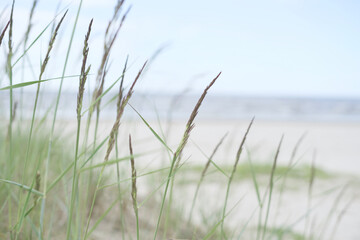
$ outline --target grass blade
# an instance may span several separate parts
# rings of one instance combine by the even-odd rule
[[[30,187],[20,183],[4,179],[0,179],[0,183],[1,182],[17,186],[27,191],[35,194],[42,197],[43,196],[45,195],[43,193],[36,190]]]
[[[163,145],[168,150],[172,153],[174,153],[173,151],[165,142],[155,131],[150,125],[142,116],[129,102],[128,104],[137,114],[142,120],[145,124],[150,130],[153,134]]]

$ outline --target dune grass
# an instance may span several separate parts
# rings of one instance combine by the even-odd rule
[[[0,94],[9,94],[9,104],[4,110],[9,115],[1,119],[0,156],[0,239],[107,239],[111,238],[134,239],[170,239],[175,238],[198,239],[276,239],[313,239],[310,224],[315,206],[314,181],[319,179],[326,180],[334,177],[315,166],[294,166],[294,160],[300,143],[296,145],[288,166],[279,166],[277,162],[282,141],[278,144],[275,156],[270,156],[267,163],[259,163],[253,160],[249,151],[246,157],[243,153],[255,119],[251,119],[240,144],[233,165],[225,165],[215,159],[218,149],[224,147],[226,134],[213,149],[205,149],[205,165],[192,164],[186,149],[195,125],[196,117],[208,93],[216,82],[221,80],[220,73],[213,78],[200,96],[192,111],[176,144],[168,143],[169,127],[165,134],[158,130],[129,102],[145,69],[149,65],[146,61],[135,76],[130,76],[133,80],[128,82],[128,56],[116,80],[108,75],[112,50],[130,9],[125,10],[124,0],[118,0],[104,32],[103,54],[98,68],[88,63],[88,55],[91,50],[91,29],[93,20],[89,20],[88,29],[77,29],[78,21],[82,7],[82,0],[78,5],[67,48],[61,76],[52,76],[47,70],[49,64],[59,64],[52,50],[62,36],[59,32],[69,14],[66,8],[48,21],[40,33],[32,33],[32,21],[38,1],[34,0],[29,15],[29,21],[20,47],[14,48],[13,34],[16,30],[12,13],[16,10],[16,3],[12,4],[8,21],[0,29],[0,45],[6,52],[4,67],[6,72],[1,83]],[[308,189],[304,194],[308,202],[301,216],[293,224],[275,225],[270,223],[275,210],[281,209],[281,204],[276,205],[274,195],[279,196],[280,201],[287,190],[284,186],[293,179],[304,181]],[[58,114],[64,78],[78,78],[79,86],[76,101],[76,117],[71,120],[76,127],[68,135]],[[152,138],[145,140],[159,143],[160,149],[145,151],[137,147],[141,139],[132,139],[134,128],[124,129],[123,116],[127,109],[135,111],[138,117],[137,122],[145,125]],[[36,80],[24,82],[24,66],[29,56],[29,50],[35,47],[36,42],[44,38],[48,33],[50,37],[45,56],[40,65],[40,69],[31,69],[39,74]],[[352,200],[340,208],[341,197],[345,195],[346,188],[331,188],[322,197],[337,193],[333,206],[329,209],[327,221],[322,224],[321,231],[315,234],[320,240],[325,238],[330,219],[335,219],[338,226]],[[55,103],[45,116],[40,116],[38,110],[42,88],[48,81],[58,81],[59,85]],[[107,132],[100,130],[101,120],[101,108],[109,104],[102,102],[103,98],[113,94],[111,101],[116,101],[116,117]],[[29,86],[36,86],[30,119],[22,114],[23,104],[18,108],[13,96],[20,93],[22,102],[22,90]],[[247,197],[252,194],[256,196],[255,205],[243,221],[234,224],[233,214],[243,205]],[[78,73],[66,75],[69,59],[82,52]],[[155,153],[162,165],[155,168],[144,166],[141,158],[150,157]],[[75,34],[85,35],[82,50],[73,50],[72,45]],[[222,186],[220,191],[214,194],[204,192],[206,188],[214,183]],[[92,69],[96,69],[94,89],[85,89],[86,82],[91,80]],[[238,189],[244,181],[251,184],[251,189]],[[125,130],[130,130],[127,142],[122,141]],[[84,102],[85,93],[91,97],[89,102]],[[301,231],[295,229],[299,224],[305,224]],[[210,205],[212,199],[221,206]],[[171,124],[171,119],[166,119],[167,124]],[[114,94],[114,87],[120,89]],[[342,210],[336,215],[336,209]],[[105,81],[111,81],[106,86]]]

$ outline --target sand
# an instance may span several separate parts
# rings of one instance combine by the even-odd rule
[[[360,174],[360,123],[350,122],[295,122],[255,120],[246,142],[246,147],[251,153],[253,160],[271,163],[278,144],[283,134],[284,138],[279,158],[279,164],[287,164],[295,145],[304,133],[305,136],[298,149],[298,156],[299,164],[311,164],[315,152],[315,162],[317,166],[325,170],[353,174]],[[209,121],[199,120],[195,122],[195,127],[191,133],[190,140],[186,147],[184,155],[189,162],[202,163],[207,160],[200,150],[202,150],[206,155],[210,155],[213,149],[224,134],[229,133],[223,145],[217,153],[214,160],[220,164],[232,164],[234,160],[238,146],[250,121]],[[134,147],[140,152],[165,149],[145,124],[140,121],[126,121],[121,124],[119,131],[121,144],[127,144],[128,134],[131,134],[134,142]],[[167,143],[174,151],[180,141],[187,121],[179,121],[171,123],[170,130],[165,123],[153,122],[148,123],[162,138],[166,134]],[[106,136],[110,131],[114,121],[101,121],[99,128],[99,140]],[[62,132],[66,128],[69,135],[75,131],[75,122],[60,122],[59,126]],[[152,164],[158,164],[157,160]]]

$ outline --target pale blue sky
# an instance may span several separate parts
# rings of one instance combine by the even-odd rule
[[[199,91],[220,71],[224,72],[212,91],[212,93],[277,96],[350,97],[360,98],[360,1],[328,0],[257,0],[190,1],[140,0],[138,1],[127,1],[127,5],[133,5],[112,55],[112,69],[110,77],[119,74],[126,55],[129,54],[133,65],[130,74],[134,74],[144,60],[148,58],[161,46],[166,46],[164,50],[153,63],[137,88],[142,91],[163,91],[178,92],[190,85],[194,91]],[[84,0],[84,6],[82,10],[73,54],[78,62],[79,55],[87,23],[93,16],[95,25],[90,46],[90,58],[94,63],[94,69],[101,53],[103,33],[104,28],[113,11],[114,0]],[[39,0],[38,16],[34,22],[38,27],[34,29],[39,31],[51,20],[57,5],[55,0]],[[67,44],[72,24],[79,0],[62,2],[71,2],[69,16],[62,34],[62,40],[58,52]],[[30,0],[18,0],[16,4],[18,8],[18,19],[24,14],[31,4]],[[34,46],[34,52],[43,46],[49,40],[47,35],[43,43]],[[69,68],[68,74],[77,74],[78,68]],[[66,83],[69,89],[77,84]]]

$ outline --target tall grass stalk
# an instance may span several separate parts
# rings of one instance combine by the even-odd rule
[[[119,162],[116,163],[117,183],[118,193],[120,198],[119,203],[121,227],[122,227],[122,239],[125,239],[125,221],[123,211],[122,212],[123,206],[122,208],[123,202],[120,195],[122,195],[120,181],[120,169]],[[122,99],[124,90],[123,88],[123,84],[127,67],[128,60],[128,56],[127,56],[123,70],[122,74],[122,78],[120,84],[119,90],[119,94],[118,99]],[[115,140],[116,138],[115,147],[115,156],[117,160],[119,158],[118,139],[118,133],[120,132],[117,132],[116,135]],[[119,111],[120,107],[120,101],[118,101],[117,104],[117,111]]]
[[[288,175],[289,172],[294,165],[295,157],[297,156],[298,150],[307,134],[306,132],[302,134],[294,146],[293,150],[292,150],[288,164],[288,171],[285,172],[280,186],[279,195],[276,208],[277,214],[275,215],[274,222],[275,224],[277,221],[277,217],[279,214],[279,210],[281,209],[282,203],[282,198],[284,190],[285,189]]]
[[[257,200],[258,202],[259,212],[257,229],[256,234],[256,238],[254,239],[258,240],[260,238],[261,232],[262,213],[263,207],[263,199],[261,199],[259,186],[255,171],[252,163],[252,159],[250,151],[247,148],[248,159],[249,163],[251,172],[252,180],[253,183],[255,188]]]
[[[8,46],[9,50],[7,58],[7,69],[10,86],[12,86],[13,80],[12,58],[13,52],[12,34],[13,30],[13,16],[14,6],[15,0],[13,0],[11,11],[10,19],[8,23],[2,33],[0,44],[4,35],[6,30],[9,26],[8,41]],[[12,134],[13,116],[12,112],[13,106],[13,92],[11,88],[10,87],[9,94],[10,99],[9,104],[9,121],[8,132],[7,136],[9,147],[9,152],[8,161],[6,165],[9,167],[7,171],[7,177],[9,178],[11,174],[10,168],[11,169],[12,169],[13,157],[13,145]],[[12,211],[12,207],[11,203],[10,194],[8,194],[8,198],[9,206],[8,204],[9,212],[9,229],[11,229],[12,223],[12,217],[11,219]]]
[[[88,30],[84,40],[83,57],[80,79],[79,80],[79,87],[77,101],[77,107],[76,111],[77,115],[77,127],[76,142],[75,155],[73,171],[72,188],[70,205],[70,209],[68,217],[67,232],[67,239],[71,238],[70,237],[71,227],[73,215],[73,210],[75,206],[75,195],[77,191],[78,187],[77,185],[78,181],[77,164],[78,158],[78,154],[80,135],[81,119],[81,115],[83,96],[85,89],[85,85],[88,74],[90,70],[90,66],[86,68],[88,53],[89,49],[88,42],[91,31],[93,20],[91,20],[89,24]]]
[[[203,170],[202,172],[196,188],[192,203],[188,219],[188,226],[191,222],[193,211],[198,194],[200,187],[204,179],[206,173],[214,156],[228,134],[227,132],[220,140],[217,144],[205,165]]]
[[[284,136],[282,136],[279,143],[274,159],[273,165],[271,171],[269,183],[269,195],[268,199],[267,208],[266,212],[264,225],[262,235],[262,240],[264,240],[266,235],[268,219],[270,211],[271,202],[274,183],[274,174],[276,169],[277,161],[280,151],[282,143]]]
[[[226,193],[224,205],[222,213],[221,232],[221,239],[226,238],[226,235],[224,231],[224,225],[226,210],[228,199],[230,191],[230,187],[237,168],[238,163],[244,146],[247,136],[254,121],[254,119],[253,117],[243,137],[240,145],[237,152],[234,165],[230,176],[228,180]]]
[[[173,156],[165,188],[163,196],[161,203],[160,211],[156,226],[155,232],[154,235],[154,240],[156,240],[157,235],[160,224],[161,219],[166,198],[170,182],[172,177],[174,177],[173,174],[174,168],[185,146],[188,141],[190,134],[191,131],[194,127],[194,121],[200,107],[208,91],[212,86],[221,74],[221,71],[210,83],[205,89],[194,108],[187,123],[185,131],[180,143],[177,149],[173,155]]]

